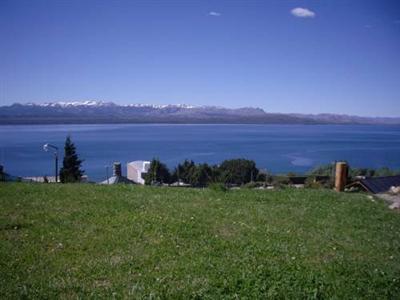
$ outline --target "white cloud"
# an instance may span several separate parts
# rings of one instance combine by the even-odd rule
[[[215,11],[211,11],[207,14],[210,16],[218,17],[221,16],[221,13]]]
[[[315,17],[316,13],[306,8],[304,8],[298,7],[291,10],[291,14],[297,17],[304,18],[311,18]]]

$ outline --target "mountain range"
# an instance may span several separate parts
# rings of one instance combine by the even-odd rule
[[[7,106],[0,106],[0,124],[50,124],[117,123],[161,123],[202,124],[298,124],[386,124],[391,125],[400,124],[400,117],[391,118],[387,117],[367,117],[333,114],[301,114],[275,113],[265,112],[262,108],[245,107],[236,109],[213,106],[197,106],[182,104],[157,105],[143,104],[135,104],[119,105],[112,102],[94,101],[74,102],[53,102],[41,104],[31,103],[22,104],[18,103]]]

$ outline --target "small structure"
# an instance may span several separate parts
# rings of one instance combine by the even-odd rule
[[[115,184],[133,184],[134,182],[123,176],[122,177],[121,164],[120,162],[114,162],[113,167],[113,176],[109,178],[108,178],[104,181],[100,182],[100,184],[106,184],[110,185]]]
[[[127,178],[132,181],[136,183],[144,185],[145,183],[144,176],[148,171],[150,167],[150,161],[143,161],[139,160],[137,161],[133,161],[128,163],[127,166]]]
[[[186,183],[182,181],[179,181],[172,183],[168,186],[173,187],[191,187],[191,185]]]
[[[23,177],[23,180],[28,182],[35,183],[55,183],[56,178],[54,177],[56,176],[26,176],[28,177]],[[59,180],[58,182],[60,182]]]
[[[395,176],[375,177],[360,179],[354,182],[348,186],[349,188],[354,187],[359,187],[364,190],[370,193],[375,194],[385,193],[390,191],[391,187],[395,187],[400,186],[400,175]]]
[[[44,175],[46,176],[30,176],[22,177],[22,181],[24,182],[37,183],[55,183],[56,181],[56,177],[54,176],[48,176]],[[89,177],[86,175],[82,175],[79,182],[82,183],[88,183],[89,181]],[[61,182],[59,177],[57,179],[58,181],[56,182],[60,183]]]

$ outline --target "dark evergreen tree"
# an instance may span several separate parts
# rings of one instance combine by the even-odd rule
[[[191,178],[190,184],[193,186],[198,187],[204,187],[211,183],[213,180],[213,171],[211,167],[207,164],[200,164],[196,166],[195,166],[192,173]]]
[[[145,176],[145,184],[148,185],[167,183],[171,182],[170,181],[170,173],[168,169],[165,164],[164,164],[157,159],[154,158],[151,162],[150,164],[150,168]]]
[[[178,164],[178,166],[176,167],[172,176],[173,181],[179,181],[190,184],[191,183],[193,174],[196,168],[196,166],[194,162],[190,160],[185,160],[182,164]]]
[[[60,179],[62,183],[79,182],[84,172],[81,168],[81,164],[83,161],[79,159],[77,154],[75,145],[71,142],[71,137],[68,135],[65,142],[64,151],[63,165],[60,171]]]
[[[211,182],[209,183],[214,183],[221,182],[221,171],[219,167],[219,165],[213,165],[209,168],[211,168]]]

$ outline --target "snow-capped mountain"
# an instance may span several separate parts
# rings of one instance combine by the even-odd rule
[[[90,100],[86,101],[82,101],[62,102],[64,101],[56,102],[48,102],[41,104],[28,103],[30,104],[28,105],[34,106],[36,105],[44,107],[58,107],[56,106],[63,107],[75,107],[82,106],[101,107],[115,105],[115,104],[111,102],[97,101],[93,100]]]
[[[72,101],[52,102],[40,104],[32,103],[21,104],[17,103],[7,106],[0,107],[0,124],[46,124],[79,123],[216,123],[251,124],[400,124],[400,118],[374,118],[329,114],[310,115],[294,114],[268,113],[259,108],[245,107],[236,109],[213,106],[198,106],[183,104],[154,105],[150,104],[133,104],[119,105],[111,102],[88,100],[90,101]]]
[[[121,105],[117,105],[113,102],[109,102],[93,100],[88,100],[86,101],[72,101],[68,102],[60,101],[55,102],[35,103],[29,102],[31,103],[21,104],[22,105],[30,106],[49,107],[108,107],[112,106],[131,107],[137,107],[142,108],[142,107],[158,109],[169,108],[184,108],[189,109],[199,107],[191,105],[183,104],[168,104],[164,105],[144,104],[138,103]],[[16,103],[17,106],[20,103]]]

